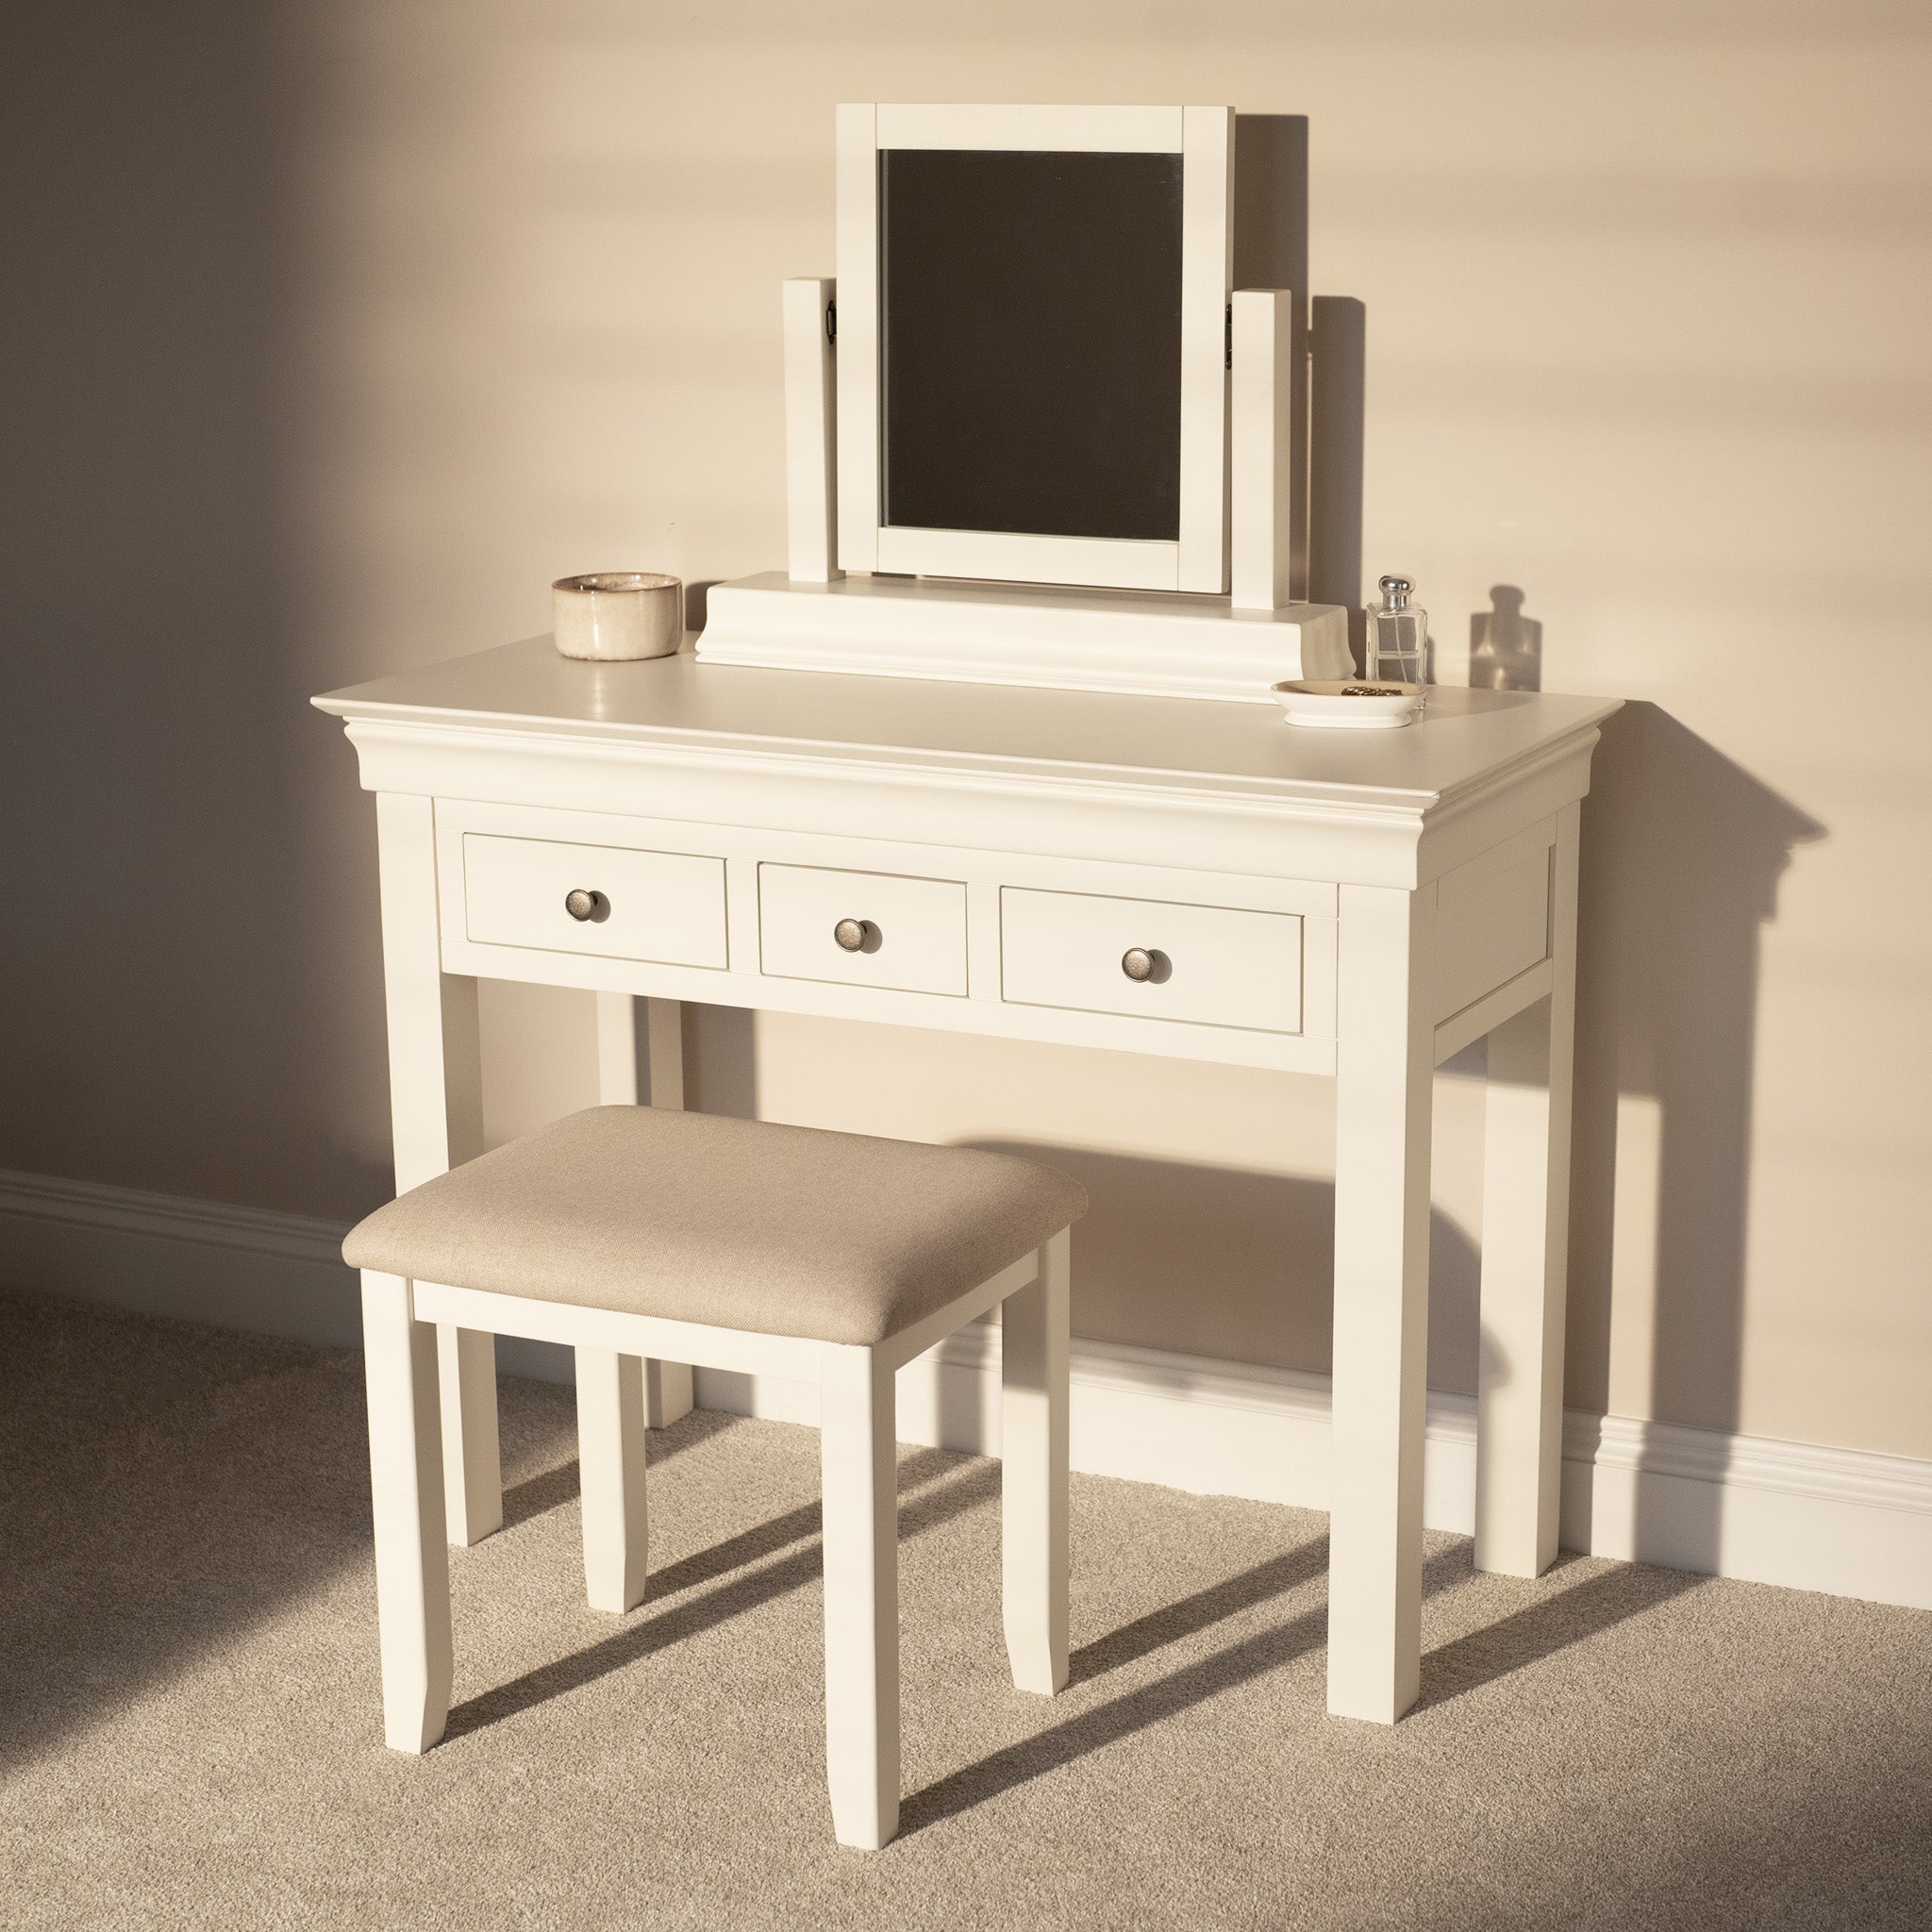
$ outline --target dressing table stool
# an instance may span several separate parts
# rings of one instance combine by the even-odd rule
[[[352,1229],[342,1252],[361,1271],[386,1741],[419,1754],[442,1736],[451,1692],[452,1655],[436,1324],[575,1346],[587,1590],[592,1607],[623,1612],[645,1595],[644,1357],[816,1380],[821,1389],[827,1766],[835,1831],[841,1843],[876,1849],[896,1832],[900,1781],[894,1399],[896,1369],[936,1342],[1003,1304],[1003,1593],[1006,1640],[1016,1686],[1051,1696],[1067,1681],[1068,1226],[1088,1206],[1083,1189],[1057,1172],[1010,1156],[645,1108],[602,1107],[576,1114],[414,1188]]]

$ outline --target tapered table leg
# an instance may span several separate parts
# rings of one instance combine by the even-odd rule
[[[1419,1687],[1423,1452],[1424,1431],[1433,1028],[1428,985],[1434,889],[1342,888],[1340,922],[1328,1707],[1335,1714],[1391,1724],[1413,1703]]]
[[[596,995],[600,1101],[607,1105],[645,1105],[682,1110],[685,1102],[681,1002],[654,998],[645,1000],[648,1085],[641,1088],[638,1065],[638,1001],[629,993],[603,992]],[[658,1429],[684,1417],[694,1405],[691,1365],[651,1358],[642,1363],[643,1397],[648,1426]]]
[[[399,1194],[482,1153],[480,1056],[475,979],[441,973],[433,800],[382,792],[377,797],[378,853],[396,1191]],[[451,1541],[467,1546],[501,1527],[502,1507],[493,1336],[444,1326],[438,1332],[447,1526]]]
[[[1478,1569],[1533,1577],[1557,1555],[1560,1504],[1564,1321],[1566,1299],[1578,809],[1574,804],[1560,814],[1553,859],[1551,917],[1553,985],[1551,994],[1492,1030],[1489,1037],[1482,1257],[1474,1563]]]

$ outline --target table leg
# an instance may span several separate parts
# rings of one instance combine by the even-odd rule
[[[1342,888],[1340,922],[1328,1701],[1330,1713],[1391,1724],[1412,1704],[1419,1689],[1423,1457],[1424,1432],[1433,1031],[1429,987],[1435,889]]]
[[[482,1153],[480,1062],[475,980],[441,973],[433,802],[427,798],[384,793],[377,795],[378,853],[396,1191],[399,1194]],[[462,1546],[477,1542],[502,1525],[493,1336],[441,1324],[437,1330],[447,1526],[450,1540]]]
[[[602,992],[596,995],[600,1100],[604,1105],[644,1105],[683,1110],[684,1078],[681,1002],[656,998],[646,1000],[648,1091],[641,1091],[638,1075],[637,1001],[628,993]],[[647,1426],[663,1427],[686,1416],[693,1406],[692,1373],[690,1365],[652,1359],[643,1362],[642,1386]]]
[[[1564,1326],[1566,1299],[1578,809],[1574,804],[1561,812],[1552,859],[1551,918],[1553,986],[1550,995],[1492,1030],[1489,1037],[1482,1255],[1474,1563],[1481,1570],[1534,1577],[1557,1553],[1560,1497]]]

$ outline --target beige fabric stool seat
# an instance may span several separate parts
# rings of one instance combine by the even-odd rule
[[[435,1324],[564,1342],[575,1347],[587,1583],[593,1607],[625,1612],[645,1596],[644,1358],[815,1379],[821,1388],[828,1776],[839,1840],[876,1847],[895,1831],[899,1792],[894,1375],[913,1356],[1003,1304],[1004,1597],[1007,1643],[1016,1685],[1050,1695],[1066,1683],[1067,1229],[1088,1202],[1067,1176],[1016,1157],[649,1108],[600,1108],[582,1112],[425,1183],[367,1218],[344,1241],[344,1257],[362,1272],[386,1736],[391,1746],[419,1753],[440,1739],[447,1718],[452,1657]]]
[[[503,1293],[841,1343],[874,1345],[925,1317],[1027,1254],[1086,1210],[1085,1191],[1061,1174],[1010,1156],[646,1108],[603,1107],[578,1113],[421,1186],[369,1217],[348,1236],[343,1252],[352,1266]]]

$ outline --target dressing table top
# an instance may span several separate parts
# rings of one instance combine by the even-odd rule
[[[1288,725],[1273,704],[1150,697],[707,664],[690,654],[635,662],[595,663],[565,658],[541,636],[318,696],[317,707],[350,721],[603,740],[644,747],[729,749],[841,762],[946,768],[1169,791],[1210,791],[1345,808],[1352,804],[1424,815],[1585,735],[1619,707],[1616,699],[1432,688],[1426,713],[1415,725],[1386,731],[1316,730]]]

